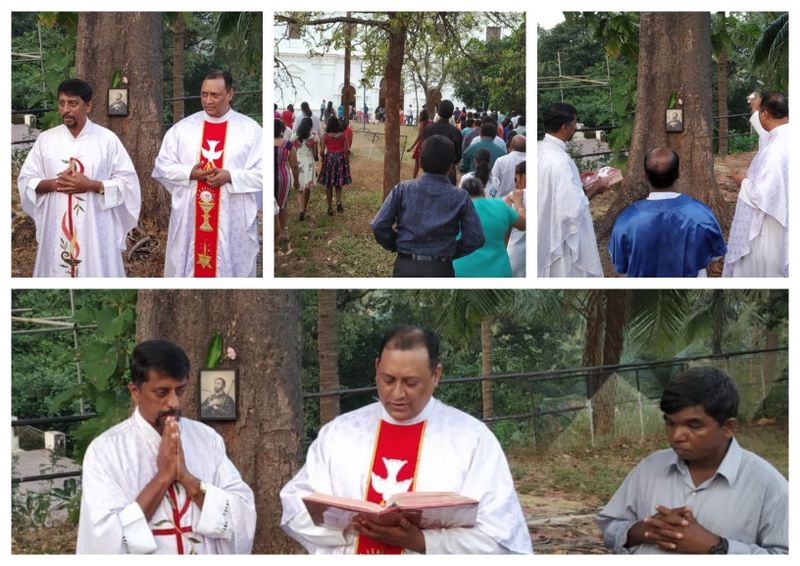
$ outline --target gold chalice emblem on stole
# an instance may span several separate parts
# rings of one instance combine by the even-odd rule
[[[199,228],[200,231],[213,232],[213,228],[210,223],[210,213],[215,205],[212,195],[209,191],[202,191],[200,195],[200,200],[199,205],[203,212],[203,222]]]

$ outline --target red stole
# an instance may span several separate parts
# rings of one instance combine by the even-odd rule
[[[172,516],[170,521],[166,519],[156,524],[171,524],[170,528],[151,529],[154,536],[176,536],[177,554],[185,554],[185,550],[183,540],[183,534],[192,532],[192,525],[181,526],[181,520],[186,514],[190,507],[191,499],[187,493],[183,506],[179,508],[177,495],[174,484],[169,487],[166,496],[171,508]]]
[[[198,179],[195,200],[195,232],[194,277],[215,277],[217,269],[217,246],[218,242],[220,191],[220,187],[211,187],[202,179]],[[199,162],[204,172],[214,168],[222,168],[223,164],[227,122],[215,123],[204,121]]]
[[[76,216],[84,211],[82,204],[86,198],[75,194],[68,194],[67,209],[65,213],[62,217],[61,226],[62,237],[60,239],[62,267],[64,267],[72,278],[78,277],[78,267],[81,262],[77,230],[74,225],[73,210]],[[81,173],[85,173],[85,167],[79,159],[74,157],[69,157],[68,168],[74,172]]]
[[[381,487],[386,484],[396,485],[409,481],[408,487],[404,491],[414,491],[416,478],[426,421],[410,425],[397,425],[381,420],[378,427],[368,483],[366,487],[366,500],[383,505],[385,501],[381,491],[387,491]],[[356,540],[356,554],[399,554],[404,551],[401,547],[391,546],[364,535],[359,535]],[[384,459],[392,460],[389,470],[385,464]]]

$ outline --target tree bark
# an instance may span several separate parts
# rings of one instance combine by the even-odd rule
[[[319,365],[319,389],[321,393],[328,391],[339,390],[340,384],[338,369],[337,332],[337,290],[319,289],[318,294],[318,343]],[[320,397],[320,427],[332,420],[340,414],[340,400],[338,396]]]
[[[727,208],[715,180],[712,147],[712,106],[710,12],[669,12],[649,13],[643,12],[640,17],[640,42],[637,81],[637,109],[624,182],[618,191],[617,197],[607,212],[595,225],[599,240],[607,239],[616,218],[621,211],[634,201],[644,198],[649,191],[643,166],[644,157],[652,149],[663,146],[675,150],[680,158],[680,177],[677,189],[709,205],[722,225],[728,223]],[[667,133],[665,127],[665,114],[670,97],[674,93],[683,101],[684,131],[679,133]]]
[[[491,321],[487,318],[481,319],[481,336],[482,358],[482,376],[485,377],[491,376],[492,372],[491,359],[492,355],[491,334]],[[494,416],[493,403],[492,381],[488,380],[483,380],[482,385],[483,419],[489,419]]]
[[[719,137],[718,152],[720,156],[726,156],[728,153],[728,123],[727,92],[728,88],[727,83],[728,62],[727,57],[727,47],[722,44],[717,55],[717,67],[718,75],[717,86],[718,108],[718,133]],[[721,25],[724,30],[725,22],[724,24],[725,12],[719,12],[718,15],[721,19]]]
[[[75,62],[76,76],[90,82],[94,91],[91,120],[115,132],[129,153],[138,174],[142,192],[142,205],[138,226],[144,230],[165,233],[168,226],[170,207],[169,195],[150,175],[161,144],[163,105],[162,12],[84,12],[79,15]],[[129,115],[110,117],[107,112],[108,103],[107,92],[116,69],[128,78],[129,98]]]
[[[584,367],[606,366],[619,364],[624,346],[624,330],[627,320],[629,290],[590,290],[587,311],[587,327],[583,358]],[[594,429],[598,436],[610,434],[614,427],[614,405],[616,398],[613,388],[607,386],[608,381],[616,372],[609,369],[597,369],[587,374],[587,397],[592,400],[593,408],[592,416]]]
[[[350,76],[351,66],[351,60],[352,38],[353,24],[347,23],[345,25],[345,43],[344,66],[344,82],[343,103],[345,115],[349,122],[350,108],[350,86],[351,80]],[[346,15],[348,19],[351,17],[351,12],[347,12]]]
[[[281,553],[297,551],[297,546],[285,536],[279,526],[281,509],[278,492],[299,468],[303,460],[303,434],[302,395],[300,386],[302,333],[299,295],[297,291],[266,290],[141,290],[137,305],[137,341],[158,338],[171,340],[184,348],[192,364],[191,380],[183,402],[184,414],[190,418],[196,417],[199,403],[198,373],[204,365],[206,350],[214,330],[222,331],[224,347],[231,346],[236,350],[237,360],[224,362],[221,367],[239,371],[239,417],[237,421],[208,423],[224,438],[229,456],[246,482],[254,490],[258,519],[253,553]]]
[[[184,47],[185,25],[184,14],[180,13],[176,15],[173,33],[173,52],[172,81],[173,91],[172,95],[174,99],[172,105],[172,119],[173,125],[185,117],[185,101],[181,98],[185,95],[184,80]]]
[[[400,129],[399,112],[402,102],[402,69],[407,31],[407,23],[403,15],[391,11],[388,15],[387,35],[388,39],[388,49],[384,75],[386,90],[384,145],[383,196],[384,200],[393,187],[400,181],[400,152],[399,143]]]

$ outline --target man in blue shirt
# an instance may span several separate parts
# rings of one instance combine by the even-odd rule
[[[636,466],[597,517],[605,545],[617,553],[646,554],[787,554],[789,544],[788,521],[788,482],[773,466],[755,454],[741,448],[734,437],[739,399],[734,383],[723,371],[712,367],[694,367],[680,374],[663,392],[660,404],[664,417],[667,439],[672,449],[654,452]]]
[[[670,149],[663,147],[652,150],[645,158],[644,165],[647,178],[653,190],[647,198],[631,204],[616,219],[608,246],[615,269],[619,273],[625,273],[630,277],[706,277],[706,268],[712,259],[725,256],[726,246],[718,221],[708,206],[684,194],[677,192],[674,186],[679,178],[680,161],[677,153]]]
[[[392,189],[371,224],[377,242],[387,250],[397,252],[393,273],[393,277],[454,277],[452,260],[467,255],[484,245],[482,226],[467,192],[453,186],[447,176],[453,162],[455,150],[454,145],[446,136],[432,135],[423,142],[420,159],[423,175],[417,179],[401,182]]]

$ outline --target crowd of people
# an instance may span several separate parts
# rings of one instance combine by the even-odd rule
[[[377,243],[396,254],[393,276],[525,277],[525,168],[526,154],[525,117],[517,114],[460,109],[448,100],[442,100],[431,117],[428,109],[422,109],[414,121],[412,106],[405,125],[416,125],[417,135],[407,152],[412,153],[413,171],[411,181],[403,181],[392,189],[371,224]],[[275,105],[275,161],[276,239],[278,243],[288,242],[289,192],[295,189],[299,221],[306,219],[311,193],[316,185],[326,186],[327,214],[343,213],[342,188],[351,183],[350,160],[353,136],[343,105],[335,110],[332,101],[322,102],[319,117],[315,116],[307,102],[302,102],[299,113],[290,104],[281,113]],[[376,113],[378,121],[385,118],[384,109],[379,107]],[[359,119],[369,119],[366,107]]]
[[[644,173],[652,190],[647,197],[630,205],[617,216],[609,239],[608,250],[615,272],[632,277],[705,277],[711,261],[724,257],[723,276],[754,277],[788,277],[788,173],[789,151],[788,104],[786,96],[778,92],[752,93],[748,99],[754,112],[750,120],[759,136],[759,149],[746,172],[737,172],[731,177],[740,188],[730,232],[726,243],[718,220],[709,206],[682,193],[677,185],[680,173],[680,155],[668,147],[655,147],[644,158]],[[577,128],[577,110],[569,104],[559,103],[550,106],[543,115],[545,135],[538,148],[538,276],[543,277],[603,277],[603,271],[589,205],[591,199],[608,190],[610,177],[599,177],[584,186],[575,163],[566,150]]]
[[[334,192],[335,196],[335,208],[338,213],[345,213],[342,198],[342,187],[352,183],[350,172],[350,153],[354,134],[348,120],[344,115],[344,106],[340,105],[338,111],[333,108],[332,101],[323,107],[321,113],[323,122],[313,114],[308,103],[303,102],[298,113],[290,103],[282,113],[275,107],[274,133],[275,175],[276,241],[288,243],[288,211],[290,190],[295,189],[299,221],[304,221],[307,217],[312,189],[318,184],[326,187],[327,215],[334,216]],[[319,172],[315,166],[320,163]]]

